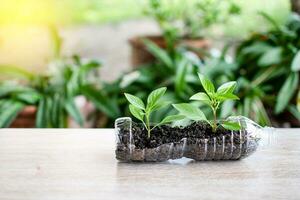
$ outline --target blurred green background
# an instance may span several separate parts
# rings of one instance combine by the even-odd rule
[[[111,127],[115,118],[130,114],[123,93],[129,92],[144,99],[151,90],[160,86],[168,86],[167,98],[174,102],[186,101],[191,94],[202,88],[195,79],[196,72],[200,71],[219,85],[226,81],[238,80],[237,92],[241,99],[238,103],[227,102],[219,111],[220,118],[225,118],[231,114],[245,115],[262,125],[285,126],[299,126],[300,119],[299,86],[299,72],[298,65],[299,59],[299,16],[291,14],[291,4],[289,0],[253,0],[249,1],[231,0],[160,0],[2,0],[0,8],[0,109],[0,126],[10,126],[19,113],[24,114],[29,126],[44,127]],[[152,120],[157,121],[163,116],[173,114],[174,110],[167,109],[154,115]],[[144,36],[156,36],[148,42],[143,43]],[[182,68],[181,62],[188,64]],[[152,61],[147,64],[144,59]],[[24,126],[15,123],[14,126]]]
[[[49,23],[59,25],[92,24],[114,23],[124,21],[124,20],[145,18],[144,13],[147,2],[146,0],[75,0],[44,0],[40,1],[32,0],[1,0],[0,15],[0,24],[7,24],[19,23],[24,24],[42,24]],[[235,20],[233,26],[227,28],[227,32],[234,35],[243,35],[249,31],[260,30],[266,29],[266,24],[259,20],[257,16],[257,11],[264,11],[274,18],[277,21],[283,23],[289,12],[290,2],[287,0],[272,0],[262,1],[258,0],[244,1],[235,0],[241,7],[242,12],[239,18]],[[184,7],[184,4],[192,4],[194,0],[188,1],[175,0],[168,2],[170,7]]]

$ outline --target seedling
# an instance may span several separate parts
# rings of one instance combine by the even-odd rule
[[[151,127],[150,117],[153,112],[158,110],[169,105],[171,103],[167,101],[163,101],[161,98],[165,93],[167,88],[166,87],[162,87],[155,90],[150,93],[147,99],[147,105],[145,106],[144,102],[139,98],[133,95],[126,93],[124,94],[126,98],[129,102],[130,103],[129,108],[130,111],[133,116],[142,122],[146,129],[148,134],[149,139],[151,135],[151,131],[156,127],[160,125],[170,123],[174,121],[182,119],[186,117],[182,115],[171,115],[166,117],[160,122],[154,126]]]
[[[173,104],[173,107],[178,110],[180,114],[185,116],[190,119],[195,121],[199,121],[203,120],[208,122],[211,125],[213,132],[216,132],[218,125],[217,115],[217,111],[221,103],[227,100],[237,100],[240,98],[233,94],[236,85],[236,81],[232,81],[225,83],[219,87],[216,92],[214,85],[210,80],[199,73],[198,75],[201,83],[205,91],[206,92],[200,92],[192,96],[189,100],[194,100],[202,102],[209,106],[212,110],[213,114],[213,120],[208,120],[202,111],[197,107],[191,104],[186,103],[178,104]],[[239,123],[235,122],[224,121],[220,121],[220,125],[226,129],[233,130],[240,130],[240,126]]]

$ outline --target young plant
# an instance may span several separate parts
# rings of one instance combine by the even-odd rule
[[[133,95],[126,93],[124,94],[126,98],[129,102],[130,103],[129,108],[130,111],[133,116],[142,122],[146,129],[148,134],[149,139],[151,135],[151,131],[156,127],[160,125],[169,123],[178,120],[185,118],[183,115],[171,115],[166,117],[160,122],[154,126],[151,127],[150,117],[153,112],[162,108],[170,104],[170,102],[165,101],[161,100],[161,98],[165,93],[167,88],[166,87],[162,87],[155,90],[151,92],[147,99],[147,105],[145,106],[144,102],[139,98]]]
[[[235,95],[233,93],[236,86],[236,81],[227,82],[222,85],[216,90],[213,84],[210,80],[199,73],[198,75],[201,83],[205,91],[206,92],[200,92],[192,96],[189,100],[194,100],[202,102],[209,106],[212,110],[214,117],[212,121],[208,120],[202,111],[197,107],[191,104],[186,103],[178,104],[173,104],[173,107],[178,110],[181,115],[183,115],[192,120],[198,121],[203,120],[207,121],[211,125],[213,132],[216,132],[218,125],[217,115],[217,111],[221,103],[227,100],[238,100],[239,98]],[[238,130],[241,128],[238,122],[234,122],[224,121],[220,121],[221,127],[222,125],[225,129],[234,130]]]

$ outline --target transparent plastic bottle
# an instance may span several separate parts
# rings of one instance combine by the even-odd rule
[[[115,122],[116,140],[116,158],[121,161],[135,161],[156,162],[165,161],[171,159],[178,159],[184,157],[193,159],[197,161],[212,160],[235,160],[244,158],[255,152],[258,147],[263,134],[267,129],[263,128],[254,122],[247,118],[242,116],[233,116],[226,119],[230,121],[238,122],[241,127],[241,131],[233,131],[229,134],[216,137],[204,138],[183,138],[178,141],[164,144],[154,148],[147,148],[139,149],[134,143],[134,138],[136,136],[132,126],[132,119],[129,117],[118,118]]]

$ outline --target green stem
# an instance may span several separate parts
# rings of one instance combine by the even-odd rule
[[[150,122],[149,118],[149,114],[146,114],[146,126],[147,124],[146,128],[148,133],[148,138],[150,138],[151,134]]]
[[[216,108],[213,108],[213,112],[214,118],[213,125],[212,129],[215,134],[217,127],[217,119],[216,112]]]

